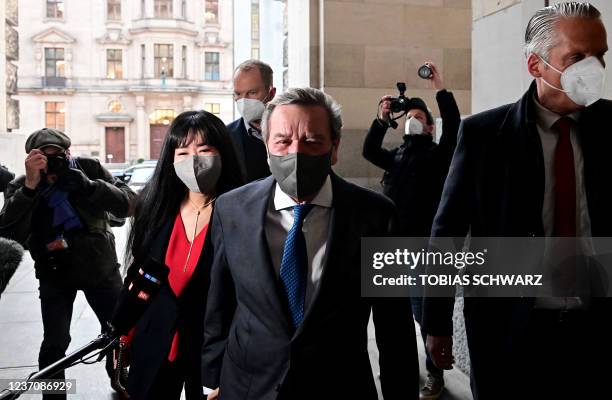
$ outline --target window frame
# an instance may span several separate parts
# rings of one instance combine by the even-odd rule
[[[117,80],[124,79],[123,72],[123,50],[114,48],[106,48],[106,79]],[[109,52],[113,52],[114,55],[119,54],[119,58],[115,58],[111,59],[109,57]],[[111,68],[110,68],[112,62],[115,72],[114,77],[110,77]],[[119,67],[118,71],[119,73],[117,75],[117,67]]]
[[[166,64],[167,68],[165,78],[174,78],[174,44],[164,43],[154,43],[154,77],[158,79],[162,79],[161,72],[163,67],[162,62]],[[162,47],[163,46],[168,49],[167,54],[169,55],[160,55]],[[162,61],[165,56],[166,61]]]
[[[107,21],[121,21],[122,19],[122,0],[106,0],[106,17]],[[111,7],[112,5],[114,10],[113,15],[112,19],[111,17],[111,13],[109,12]],[[117,8],[118,10],[118,15],[117,12]]]
[[[57,129],[61,131],[66,131],[66,103],[63,101],[44,101],[44,113],[45,117],[44,126],[50,128]],[[51,127],[48,121],[48,117],[53,115],[53,123]],[[61,125],[58,125],[58,116],[61,115]],[[48,106],[53,104],[53,109],[49,111]],[[63,109],[63,112],[59,111]],[[61,106],[57,105],[61,104]]]
[[[45,78],[66,78],[65,64],[65,48],[61,47],[45,47],[44,50]],[[54,69],[54,75],[48,75],[49,65],[49,61],[54,61],[53,67]],[[64,63],[61,69],[62,73],[61,74],[57,73],[60,68],[58,68],[58,62],[60,61]],[[54,57],[49,59],[48,55],[48,51],[53,49],[54,53]],[[62,54],[61,58],[56,57],[57,50],[61,50]]]
[[[153,0],[154,4],[154,18],[159,19],[172,19],[174,11],[173,8],[173,0]],[[162,7],[165,5],[166,10],[165,11],[166,15],[162,15]]]
[[[64,0],[45,0],[45,15],[44,13],[46,19],[59,20],[65,20],[66,9],[65,11],[66,1]],[[54,6],[54,15],[49,15],[50,6]],[[62,14],[58,16],[58,10]],[[61,7],[59,6],[61,3]]]
[[[218,0],[205,0],[204,3],[204,21],[205,25],[218,25],[219,23],[219,9],[220,9]],[[208,16],[209,15],[208,11],[213,9],[213,8],[208,6],[211,5],[217,5],[214,8],[214,12],[211,13],[211,15],[214,15],[214,19],[209,19]]]
[[[205,57],[204,61],[205,67],[204,76],[204,80],[209,81],[220,81],[220,60],[221,56],[220,52],[216,51],[205,51]],[[216,62],[211,63],[209,60],[209,55],[216,55]],[[213,67],[216,66],[216,70],[209,70],[209,66]]]

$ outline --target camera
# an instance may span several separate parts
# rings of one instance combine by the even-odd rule
[[[69,162],[66,155],[62,154],[52,155],[47,156],[47,173],[52,174],[61,175],[66,172],[69,168]]]
[[[410,109],[409,106],[410,100],[404,94],[406,90],[406,84],[403,82],[398,82],[396,85],[400,95],[396,98],[392,98],[391,101],[390,108],[392,113],[406,112]]]
[[[420,78],[425,79],[430,79],[433,75],[433,70],[426,64],[425,64],[420,67],[419,68],[417,72]]]
[[[404,113],[399,116],[390,120],[389,125],[394,129],[396,129],[398,125],[395,120],[406,114],[410,109],[415,108],[411,99],[410,99],[405,96],[406,86],[405,82],[398,82],[396,85],[400,95],[396,98],[391,98],[390,109],[391,113]]]

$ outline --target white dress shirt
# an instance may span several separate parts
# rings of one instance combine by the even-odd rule
[[[260,131],[256,129],[252,126],[243,118],[242,118],[244,126],[247,131],[247,134],[250,134],[256,138],[263,141],[263,139],[262,135]]]
[[[542,218],[545,237],[552,237],[554,232],[555,196],[555,190],[554,157],[559,135],[553,126],[561,116],[547,109],[534,97],[534,101],[536,113],[536,125],[542,145],[545,174],[545,185]],[[591,224],[588,212],[586,192],[584,182],[584,161],[578,133],[578,122],[581,112],[576,112],[566,116],[574,121],[570,129],[570,139],[573,149],[576,184],[576,237],[585,238],[586,242],[583,246],[583,251],[589,252],[588,239],[591,235]],[[585,307],[581,298],[572,297],[570,298],[536,298],[536,307],[550,309],[575,309]],[[551,242],[547,240],[547,250],[551,250]],[[545,259],[549,259],[550,255],[545,255]]]
[[[331,181],[329,175],[316,197],[310,202],[314,206],[304,219],[302,230],[305,237],[308,260],[308,276],[306,290],[305,311],[310,304],[312,296],[318,285],[325,264],[328,234],[330,225],[332,201],[333,197]],[[265,232],[270,252],[271,260],[277,277],[279,277],[285,241],[294,221],[293,213],[293,207],[297,204],[290,196],[283,192],[277,182],[269,202],[265,223]]]

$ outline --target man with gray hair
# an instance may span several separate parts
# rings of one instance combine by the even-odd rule
[[[464,237],[469,231],[472,237],[547,237],[544,258],[555,259],[569,250],[554,246],[561,242],[558,238],[612,237],[612,186],[610,182],[612,135],[608,132],[612,101],[602,99],[605,70],[604,56],[608,49],[606,31],[597,9],[589,3],[567,2],[538,10],[528,24],[525,37],[526,66],[534,81],[523,97],[517,102],[475,115],[462,121],[457,146],[432,230],[432,237]],[[472,389],[475,399],[564,399],[609,398],[603,379],[610,376],[610,346],[612,311],[609,300],[588,295],[571,295],[569,290],[559,297],[518,298],[466,298],[464,309],[471,365]],[[427,347],[436,365],[445,369],[453,368],[452,329],[453,298],[427,298],[424,307],[424,328],[428,334]],[[559,273],[569,275],[581,273],[574,264]]]
[[[267,160],[266,149],[261,137],[261,120],[266,104],[273,99],[276,93],[276,89],[273,84],[273,71],[269,65],[259,60],[251,59],[243,62],[236,67],[233,78],[234,94],[234,99],[241,118],[234,121],[227,126],[234,144],[242,172],[247,182],[251,182],[269,176],[270,172]]]
[[[260,399],[351,399],[378,400],[377,392],[368,354],[368,321],[372,312],[380,358],[380,379],[384,399],[418,399],[418,363],[414,327],[409,299],[366,299],[360,297],[360,237],[392,235],[397,212],[391,201],[381,195],[348,183],[330,169],[337,162],[342,126],[340,108],[331,97],[316,89],[306,88],[289,90],[267,105],[262,121],[262,132],[267,148],[272,176],[246,185],[222,196],[217,200],[213,218],[212,235],[215,251],[206,316],[203,355],[203,382],[206,387],[218,389],[208,396],[210,400],[218,395],[227,400]]]

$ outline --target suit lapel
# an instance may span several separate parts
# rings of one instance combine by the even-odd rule
[[[261,263],[253,264],[261,266],[262,271],[255,271],[254,277],[259,277],[258,281],[266,297],[268,306],[279,314],[283,320],[283,324],[289,333],[291,330],[291,318],[289,314],[286,297],[281,286],[272,262],[268,243],[265,231],[269,201],[272,201],[273,192],[276,182],[272,176],[270,176],[262,181],[261,187],[255,194],[250,202],[254,211],[254,225],[253,223],[254,233],[253,237],[257,240],[248,241],[253,245],[252,251],[247,251],[246,254],[253,254],[253,260],[261,260]]]
[[[533,98],[536,90],[535,81],[524,96],[515,104],[511,107],[498,133],[502,150],[506,152],[506,157],[504,169],[504,195],[500,197],[503,204],[502,211],[505,215],[500,220],[508,222],[512,222],[513,217],[511,211],[517,205],[527,213],[525,216],[527,221],[534,221],[529,230],[539,235],[543,233],[543,229],[541,216],[543,206],[545,186],[545,175],[542,145],[536,125]],[[523,193],[520,197],[512,194]],[[508,227],[504,227],[501,231],[505,231]]]
[[[587,207],[591,222],[591,232],[592,236],[599,236],[598,231],[598,218],[593,214],[596,214],[595,207],[596,199],[598,198],[597,187],[592,177],[597,176],[597,161],[595,157],[597,145],[594,140],[597,136],[597,132],[607,125],[598,119],[599,115],[606,115],[595,111],[599,103],[595,103],[592,107],[589,107],[582,112],[580,117],[578,133],[579,133],[579,140],[583,157],[583,177],[587,202]]]

